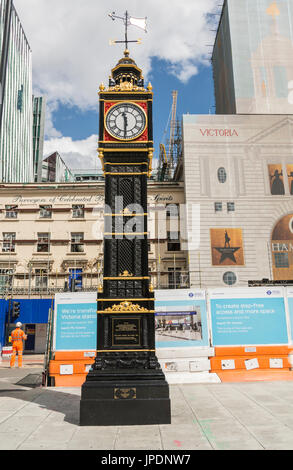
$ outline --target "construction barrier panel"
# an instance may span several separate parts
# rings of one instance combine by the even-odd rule
[[[172,360],[164,353],[164,369],[169,372],[184,373],[204,370],[219,376],[222,381],[231,380],[261,380],[267,377],[285,377],[285,380],[292,380],[293,344],[292,340],[293,304],[293,289],[276,286],[268,288],[264,287],[248,288],[221,288],[204,291],[188,289],[156,292],[156,338],[158,351],[172,349]],[[91,293],[68,293],[55,295],[54,342],[53,358],[50,362],[49,373],[54,380],[56,386],[81,386],[91,365],[94,361],[96,342],[96,292]],[[196,355],[188,355],[188,363],[175,355],[175,350],[189,349],[194,351],[196,347],[214,348],[214,356],[206,357],[204,365],[196,359]]]

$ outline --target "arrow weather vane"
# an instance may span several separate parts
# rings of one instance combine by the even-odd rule
[[[141,39],[135,40],[129,40],[128,37],[128,27],[132,25],[144,30],[146,34],[147,32],[147,26],[146,22],[147,18],[136,18],[129,16],[128,12],[126,11],[124,17],[118,16],[113,12],[109,14],[109,16],[114,22],[116,18],[122,20],[125,26],[125,38],[123,41],[115,40],[110,40],[110,45],[113,45],[119,43],[124,43],[127,51],[128,48],[128,44],[131,43],[136,43],[141,44]]]

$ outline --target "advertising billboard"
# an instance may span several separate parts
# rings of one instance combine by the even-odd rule
[[[206,305],[206,298],[205,291],[201,290],[183,289],[159,290],[155,291],[155,309],[156,347],[161,348],[209,346]]]
[[[227,229],[219,228],[211,228],[210,231],[211,242],[212,262],[213,266],[231,266],[236,265],[240,266],[244,265],[243,241],[242,238],[242,230],[238,228],[231,228]]]
[[[212,332],[212,346],[262,345],[288,344],[288,335],[284,296],[284,289],[281,287],[261,288],[229,288],[209,290],[210,305]]]

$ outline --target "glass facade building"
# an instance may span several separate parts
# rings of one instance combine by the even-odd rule
[[[0,37],[1,59],[0,71],[1,79],[0,138],[0,181],[5,183],[14,182],[30,182],[34,181],[33,170],[33,143],[32,134],[33,130],[32,73],[32,52],[24,32],[19,18],[11,0],[0,0]]]
[[[213,66],[215,86],[216,108],[216,114],[292,114],[293,106],[293,0],[225,0],[213,51]]]
[[[35,182],[42,182],[42,163],[43,159],[44,137],[45,115],[45,110],[46,102],[44,97],[33,97],[33,157],[34,179]]]

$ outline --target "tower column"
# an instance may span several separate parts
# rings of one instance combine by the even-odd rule
[[[154,293],[150,283],[148,264],[147,191],[147,179],[150,171],[153,152],[152,111],[153,94],[150,86],[145,90],[141,71],[125,50],[125,56],[112,71],[108,89],[100,86],[100,130],[99,155],[102,160],[105,176],[104,259],[104,270],[103,285],[98,293],[97,312],[97,352],[95,361],[82,387],[80,407],[80,425],[118,425],[167,424],[171,422],[170,409],[169,387],[156,356],[155,345]]]

